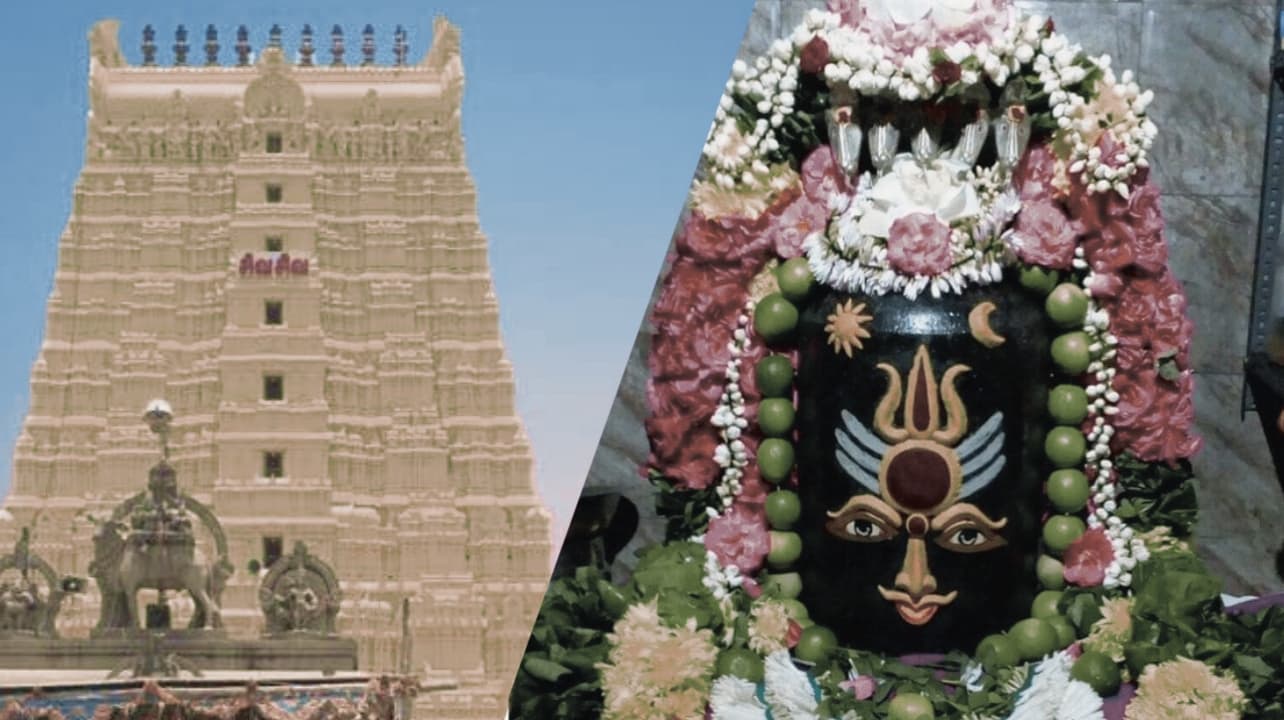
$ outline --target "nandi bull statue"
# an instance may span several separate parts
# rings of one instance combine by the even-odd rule
[[[221,628],[220,595],[233,568],[227,557],[226,541],[220,525],[208,508],[179,490],[175,470],[168,462],[168,429],[173,416],[168,404],[158,399],[148,406],[144,419],[161,440],[162,460],[149,471],[148,491],[133,496],[117,508],[110,519],[101,523],[95,538],[95,555],[90,571],[97,581],[102,597],[99,631],[140,628],[136,594],[142,589],[155,589],[163,595],[168,591],[186,591],[197,606],[188,628]],[[199,521],[211,532],[218,557],[212,563],[197,545],[193,518]]]

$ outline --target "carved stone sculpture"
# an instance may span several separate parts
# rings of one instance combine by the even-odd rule
[[[55,620],[64,596],[58,574],[42,558],[30,552],[30,530],[24,529],[12,553],[0,558],[0,636],[17,633],[42,637],[56,637]]]
[[[336,633],[336,622],[342,596],[338,579],[329,565],[309,553],[305,544],[297,542],[291,555],[278,559],[267,572],[260,585],[259,597],[265,620],[265,636],[275,636],[290,633],[309,633],[328,636]]]
[[[220,596],[231,569],[220,527],[209,510],[178,490],[174,469],[162,460],[150,473],[148,493],[137,495],[118,507],[111,520],[103,523],[95,537],[95,556],[89,571],[97,581],[103,598],[98,630],[139,628],[136,595],[141,588],[184,591],[191,596],[196,606],[189,628],[220,628],[222,624],[219,609]],[[212,563],[197,546],[192,514],[214,533],[219,557]]]

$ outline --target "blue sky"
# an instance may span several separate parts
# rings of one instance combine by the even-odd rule
[[[280,2],[225,0],[219,3],[64,0],[3,4],[0,23],[11,30],[0,47],[0,85],[7,97],[0,119],[0,243],[9,269],[0,289],[0,495],[8,489],[13,445],[28,405],[30,368],[37,355],[57,252],[57,239],[68,219],[72,189],[83,160],[88,64],[86,34],[95,21],[108,16],[121,20],[121,42],[130,63],[140,62],[139,40],[145,23],[157,27],[158,61],[170,62],[174,27],[185,23],[196,59],[207,23],[219,28],[223,62],[231,61],[236,25],[247,24],[254,48],[262,47],[273,22],[285,28],[284,45],[291,52],[303,23],[312,23],[322,52],[332,24],[345,27],[349,61],[358,56],[360,29],[368,22],[376,28],[381,62],[390,58],[392,29],[399,23],[407,29],[414,61],[424,53],[434,15],[444,14],[460,27],[467,83],[463,117],[468,163],[477,183],[481,224],[488,236],[504,335],[518,378],[518,402],[536,449],[540,490],[564,526],[584,478],[724,83],[752,9],[753,0],[588,0],[409,2],[403,0]]]

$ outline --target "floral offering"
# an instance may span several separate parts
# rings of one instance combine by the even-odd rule
[[[1284,610],[1225,613],[1218,584],[1188,547],[1196,515],[1190,459],[1202,446],[1194,428],[1190,322],[1183,289],[1170,270],[1159,194],[1147,170],[1157,129],[1146,113],[1153,97],[1105,56],[1093,56],[1061,34],[1050,19],[1022,15],[1005,0],[832,0],[756,59],[735,62],[651,316],[647,478],[657,486],[667,541],[645,551],[627,584],[614,584],[589,567],[553,585],[519,675],[513,707],[531,717],[694,718],[725,720],[1212,718],[1284,716]]]

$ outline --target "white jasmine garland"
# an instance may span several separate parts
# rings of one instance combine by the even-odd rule
[[[1092,301],[1090,288],[1093,275],[1089,274],[1082,285],[1090,299],[1083,329],[1088,338],[1092,361],[1089,368],[1091,379],[1085,389],[1088,400],[1088,420],[1092,426],[1086,435],[1088,450],[1085,457],[1085,471],[1092,475],[1091,496],[1093,510],[1086,519],[1090,528],[1102,528],[1111,542],[1114,557],[1107,569],[1103,585],[1109,589],[1129,588],[1132,580],[1131,573],[1136,564],[1149,558],[1149,551],[1133,529],[1114,514],[1118,508],[1118,487],[1114,456],[1110,447],[1110,440],[1115,432],[1111,419],[1118,411],[1117,406],[1120,396],[1112,385],[1117,372],[1113,366],[1117,353],[1117,338],[1109,332],[1110,315]],[[1081,269],[1087,267],[1081,247],[1076,252],[1075,266]]]
[[[911,299],[928,292],[935,298],[948,293],[961,293],[966,287],[996,283],[1002,279],[1002,269],[1012,258],[1004,238],[1009,225],[1020,209],[1020,202],[996,169],[969,168],[943,158],[924,168],[907,156],[897,159],[892,171],[876,182],[868,172],[860,177],[855,195],[835,194],[830,200],[836,214],[825,233],[812,234],[802,245],[817,281],[841,291],[879,296],[896,291]],[[911,213],[933,214],[942,222],[949,225],[952,262],[950,269],[933,277],[903,275],[888,265],[888,232],[893,222]]]
[[[1094,58],[1083,54],[1079,46],[1066,47],[1062,37],[1054,35],[1045,40],[1045,46],[1056,52],[1039,72],[1059,128],[1053,141],[1070,148],[1069,169],[1072,174],[1080,174],[1089,193],[1116,191],[1126,199],[1130,193],[1127,181],[1149,165],[1148,154],[1157,135],[1157,127],[1144,115],[1154,96],[1152,91],[1142,92],[1129,70],[1118,81],[1112,71],[1110,57],[1106,55]],[[1090,99],[1062,89],[1083,81],[1091,70],[1102,75],[1095,88],[1096,96]],[[1110,133],[1117,147],[1114,157],[1103,157],[1098,142],[1105,133]]]
[[[787,39],[777,40],[768,52],[751,63],[736,60],[704,151],[713,182],[726,189],[740,184],[758,188],[766,179],[753,171],[754,161],[781,149],[777,131],[795,111],[801,50],[817,36],[828,44],[830,58],[821,74],[831,89],[871,98],[894,97],[907,102],[938,99],[951,87],[968,88],[987,80],[1003,88],[1015,77],[1033,78],[1047,95],[1052,120],[1056,123],[1055,146],[1065,149],[1072,174],[1080,174],[1090,193],[1114,191],[1127,197],[1130,178],[1149,166],[1148,156],[1158,130],[1145,115],[1154,93],[1140,89],[1129,71],[1116,78],[1108,55],[1091,56],[1053,31],[1044,17],[1028,16],[1011,23],[993,44],[957,42],[944,48],[919,48],[907,57],[896,57],[857,28],[843,26],[837,14],[813,9]],[[960,78],[957,84],[944,87],[933,72],[940,58],[960,66]],[[1114,138],[1116,157],[1103,158],[1097,143],[1106,131]],[[898,3],[888,3],[888,13],[914,15],[922,3]],[[1100,78],[1088,89],[1083,84],[1092,74]],[[1074,89],[1093,93],[1089,96],[1078,94]]]
[[[729,508],[742,489],[742,480],[750,459],[747,449],[740,437],[749,424],[745,414],[745,403],[740,384],[740,371],[743,355],[750,345],[748,328],[754,307],[753,299],[746,302],[744,311],[737,319],[737,326],[729,347],[731,357],[727,363],[725,388],[710,422],[719,429],[722,442],[715,448],[713,458],[723,471],[715,491],[720,499],[722,509]],[[719,516],[719,509],[711,507],[706,510],[711,518]]]

